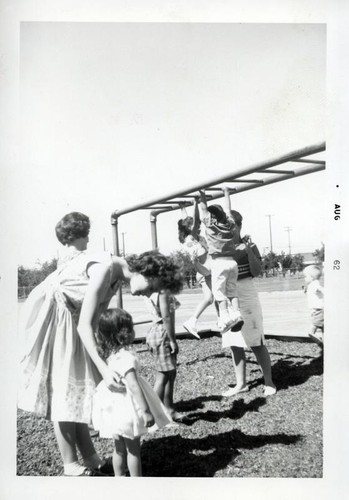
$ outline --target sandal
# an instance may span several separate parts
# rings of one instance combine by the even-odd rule
[[[105,459],[103,463],[96,468],[91,469],[99,476],[114,476],[114,470],[112,461],[112,457],[109,457]]]
[[[76,475],[62,474],[66,477],[100,477],[105,475],[103,474],[99,474],[97,470],[88,468],[85,468],[83,473],[78,475]]]

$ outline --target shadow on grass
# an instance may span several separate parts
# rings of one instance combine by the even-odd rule
[[[223,418],[227,418],[235,420],[242,418],[245,413],[250,412],[257,412],[261,406],[266,404],[266,398],[256,398],[247,403],[241,399],[234,400],[232,406],[218,411],[209,410],[192,412],[184,416],[181,422],[186,425],[189,426],[193,425],[196,421],[202,420],[210,422],[217,422]],[[175,404],[178,411],[189,411],[195,409],[204,407],[204,402],[210,400],[221,401],[223,400],[229,403],[229,400],[224,398],[221,396],[213,396],[209,397],[201,397]]]
[[[301,439],[301,435],[287,435],[283,433],[271,435],[247,435],[239,430],[232,431],[200,438],[187,438],[177,435],[147,441],[142,444],[142,467],[144,476],[161,477],[213,477],[217,471],[224,469],[229,465],[233,465],[235,460],[240,454],[239,448],[249,450],[275,444],[288,445],[294,444]]]
[[[318,357],[308,356],[302,356],[277,353],[282,357],[272,364],[272,374],[273,380],[279,392],[280,390],[284,390],[290,387],[297,386],[305,383],[310,377],[323,375],[323,356],[321,353]],[[260,367],[255,359],[248,358],[246,363],[257,367],[250,370],[250,374],[257,373],[261,373]],[[263,376],[248,383],[251,389],[264,384]],[[275,353],[269,353],[272,357]],[[233,388],[234,384],[228,384]]]
[[[287,359],[279,359],[276,363],[272,365],[273,380],[279,391],[291,387],[303,384],[312,376],[319,376],[323,374],[323,357],[322,355],[312,358],[310,362],[294,361]]]

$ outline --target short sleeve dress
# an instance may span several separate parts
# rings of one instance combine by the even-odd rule
[[[112,284],[112,256],[108,253],[103,253],[97,256],[84,252],[74,252],[60,263],[57,269],[32,291],[26,301],[20,323],[20,339],[24,352],[20,364],[20,379],[18,399],[18,407],[54,421],[71,421],[79,423],[91,423],[92,400],[96,385],[100,382],[101,377],[85,348],[77,330],[80,313],[89,280],[88,269],[91,264],[105,261],[110,263],[110,285],[107,289],[99,313],[108,306],[110,300],[120,286],[119,282]]]
[[[125,384],[125,392],[111,392],[103,381],[98,385],[93,401],[93,409],[92,422],[95,429],[98,430],[101,438],[112,438],[116,436],[122,436],[131,439],[142,435],[148,432],[152,432],[168,424],[172,423],[172,419],[158,396],[146,380],[139,375],[139,363],[136,355],[127,349],[123,348],[115,354],[111,355],[107,362],[110,367],[120,374]],[[138,382],[149,407],[150,411],[154,417],[155,423],[151,428],[145,427],[141,411],[124,378],[126,373],[131,369],[135,370]]]

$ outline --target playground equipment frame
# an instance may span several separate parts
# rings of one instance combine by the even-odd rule
[[[141,202],[113,212],[111,218],[113,237],[113,250],[115,255],[120,256],[120,252],[118,228],[118,219],[123,215],[140,210],[150,210],[151,240],[153,249],[158,249],[157,225],[157,217],[161,214],[180,209],[183,206],[191,206],[195,198],[199,196],[199,190],[206,190],[206,196],[209,201],[243,192],[249,190],[324,170],[327,162],[309,156],[325,151],[326,147],[325,141],[321,143],[306,147],[266,161],[244,168],[235,170],[231,173],[179,191],[173,192],[151,200]],[[117,295],[118,306],[122,308],[122,295],[120,290]],[[283,165],[283,169],[273,169],[279,165]],[[251,178],[247,177],[252,174],[257,177]]]

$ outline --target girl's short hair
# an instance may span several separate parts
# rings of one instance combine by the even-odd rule
[[[95,335],[97,343],[97,349],[99,354],[102,359],[106,360],[111,354],[116,352],[123,347],[130,345],[132,342],[134,331],[132,316],[124,310],[119,308],[109,308],[102,313],[99,319],[98,328]]]
[[[322,273],[322,271],[320,267],[315,265],[309,265],[303,269],[303,274],[309,276],[315,280],[319,279],[321,277]]]
[[[183,286],[183,281],[184,279],[182,269],[175,261],[172,257],[163,255],[157,251],[148,251],[138,255],[130,255],[126,257],[126,260],[130,271],[136,273],[140,274],[147,278],[159,278],[161,289],[174,293],[179,293]]]
[[[187,236],[191,234],[193,225],[193,218],[189,216],[185,218],[178,220],[178,238],[180,242],[180,243],[184,243],[185,240]]]
[[[63,217],[57,224],[55,229],[58,240],[64,245],[72,242],[77,239],[87,237],[89,233],[90,229],[90,222],[89,217],[82,213],[78,212],[71,212]]]

